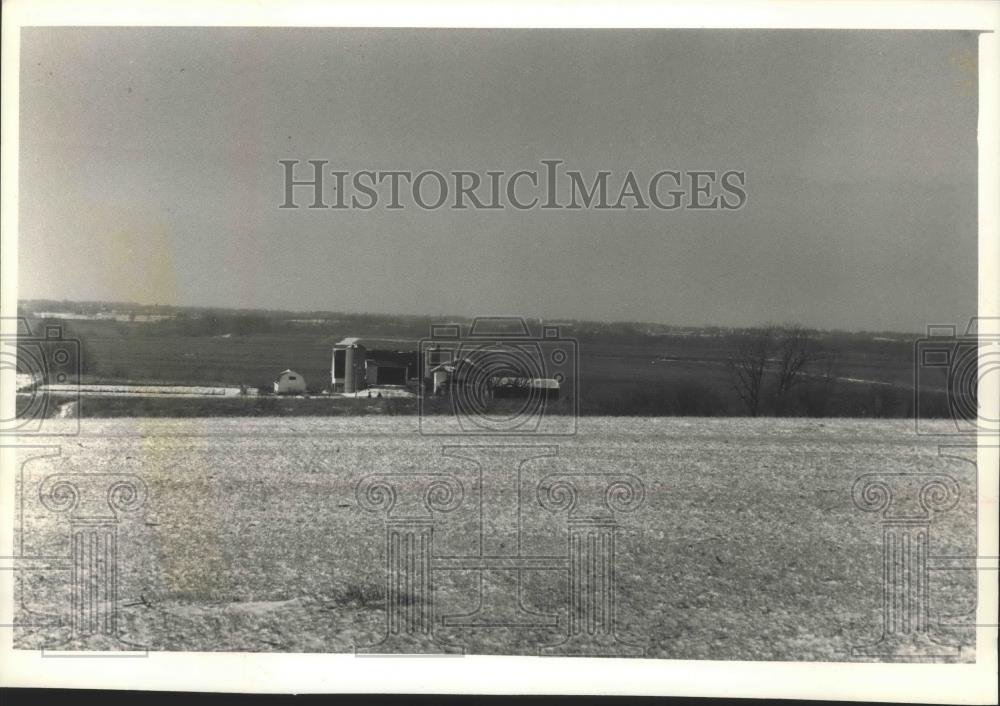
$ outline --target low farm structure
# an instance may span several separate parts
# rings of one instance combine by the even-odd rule
[[[558,400],[561,386],[558,380],[550,378],[537,378],[520,375],[501,375],[491,374],[487,367],[470,358],[465,357],[437,364],[428,368],[425,378],[425,384],[429,392],[436,397],[450,394],[454,389],[475,387],[485,392],[490,398],[503,399],[531,397],[552,400]]]
[[[273,383],[273,389],[276,394],[301,394],[305,393],[307,389],[305,380],[302,375],[290,369],[285,369]]]

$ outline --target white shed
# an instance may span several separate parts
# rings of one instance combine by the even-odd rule
[[[298,394],[306,392],[306,383],[303,377],[298,373],[289,369],[285,369],[273,383],[275,393],[280,394]]]

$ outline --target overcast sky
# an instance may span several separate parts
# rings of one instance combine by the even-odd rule
[[[529,30],[78,29],[24,29],[21,47],[20,296],[190,305],[464,315],[495,314],[728,325],[794,321],[826,328],[920,330],[928,323],[957,323],[974,313],[976,304],[976,35],[940,32]],[[532,170],[544,158],[562,158],[570,169],[651,175],[660,170],[745,169],[748,202],[741,211],[631,211],[278,210],[284,194],[280,159],[325,159],[338,169]]]

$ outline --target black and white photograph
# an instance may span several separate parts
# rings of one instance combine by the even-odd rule
[[[25,2],[10,3],[16,27],[5,29],[3,131],[2,502],[0,684],[223,691],[481,691],[467,670],[499,670],[481,682],[483,692],[683,694],[995,703],[1000,316],[997,305],[996,132],[996,30],[1000,5],[966,2],[948,26],[909,26],[905,5],[943,12],[942,3],[882,3],[888,22],[842,27],[796,22],[742,26],[732,2],[733,26],[672,22],[669,3],[641,27],[577,20],[560,4],[534,26],[530,12],[452,24],[368,14],[271,14],[250,22],[230,3],[226,22],[185,17],[32,21]],[[869,666],[919,665],[866,692]],[[695,688],[668,680],[681,664],[699,672]],[[170,666],[198,654],[198,670]],[[757,10],[789,10],[787,3],[756,3]]]

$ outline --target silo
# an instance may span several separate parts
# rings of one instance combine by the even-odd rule
[[[355,356],[358,352],[356,346],[352,345],[346,348],[345,353],[344,382],[344,393],[353,393],[358,391],[357,384],[357,380]]]
[[[359,344],[357,338],[351,337],[342,340],[334,346],[331,375],[332,390],[336,392],[356,392],[365,388],[365,372],[366,350],[364,346]]]

